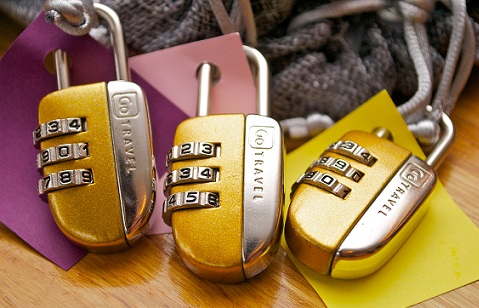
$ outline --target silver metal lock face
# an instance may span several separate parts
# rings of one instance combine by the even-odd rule
[[[348,132],[338,141],[331,144],[297,181],[292,188],[291,202],[285,226],[285,238],[290,249],[297,259],[311,269],[321,274],[343,279],[361,278],[374,272],[387,262],[401,246],[419,223],[429,207],[430,196],[437,182],[437,177],[434,169],[444,157],[454,138],[454,127],[445,113],[442,118],[442,137],[425,161],[415,156],[408,150],[378,135],[357,131]]]
[[[284,150],[281,128],[274,119],[267,117],[269,102],[268,92],[269,74],[266,59],[257,51],[245,45],[244,49],[250,62],[257,72],[256,76],[258,91],[257,102],[260,115],[208,115],[209,93],[220,71],[211,63],[202,63],[198,70],[199,88],[197,117],[186,120],[178,126],[173,147],[167,157],[167,168],[169,172],[164,183],[164,190],[166,198],[163,209],[163,217],[166,223],[172,226],[178,251],[189,268],[198,275],[209,280],[224,282],[238,282],[252,277],[265,269],[271,262],[279,247],[279,240],[282,227],[281,214],[284,200],[283,179],[283,160]]]
[[[109,252],[121,250],[128,247],[147,231],[149,219],[154,206],[156,191],[156,171],[147,101],[143,90],[136,84],[129,81],[130,77],[122,28],[118,17],[114,11],[102,4],[95,4],[96,11],[109,25],[114,50],[116,71],[118,80],[105,83],[100,83],[70,87],[68,61],[66,53],[60,50],[55,51],[55,58],[59,90],[48,95],[40,102],[39,109],[40,126],[33,132],[34,144],[40,144],[40,152],[37,157],[37,167],[43,170],[44,177],[39,180],[38,190],[40,194],[47,193],[51,210],[57,224],[67,237],[80,246],[94,252]]]

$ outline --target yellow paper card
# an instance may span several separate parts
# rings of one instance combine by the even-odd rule
[[[475,281],[479,279],[479,263],[476,258],[479,251],[479,230],[474,224],[459,208],[445,190],[442,184],[438,181],[429,210],[417,228],[401,248],[381,269],[369,276],[353,280],[343,280],[322,276],[310,270],[297,261],[288,249],[283,238],[281,243],[295,264],[320,296],[327,306],[370,307],[403,307],[415,304]],[[285,163],[285,190],[286,195],[285,216],[287,212],[292,184],[323,151],[328,145],[337,140],[345,133],[351,130],[361,130],[369,132],[380,126],[388,128],[392,133],[395,142],[410,150],[419,157],[424,157],[424,155],[386,91],[382,91],[331,128],[321,134],[287,155]]]

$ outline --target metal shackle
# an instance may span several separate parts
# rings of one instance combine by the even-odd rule
[[[454,141],[455,137],[455,128],[452,122],[447,114],[443,112],[441,118],[439,122],[441,132],[441,136],[432,149],[427,155],[425,160],[427,164],[437,170],[437,169],[445,158],[448,152]],[[393,138],[390,131],[386,128],[383,127],[379,127],[374,129],[372,133],[377,136],[383,138],[393,141]]]
[[[129,66],[128,67],[127,50],[124,35],[123,28],[121,23],[119,17],[115,11],[107,6],[99,3],[94,3],[95,10],[99,16],[107,23],[110,33],[110,38],[114,53],[116,74],[118,80],[131,81]]]
[[[124,35],[123,28],[118,15],[114,10],[103,4],[99,3],[94,3],[95,10],[99,17],[103,19],[107,23],[110,34],[110,38],[114,55],[116,77],[118,80],[131,81],[130,76],[130,72],[128,64],[126,45]],[[68,58],[66,52],[61,50],[56,50],[54,55],[55,57],[55,64],[58,86],[59,89],[63,89],[70,86],[70,79],[68,69]]]
[[[443,112],[439,123],[441,130],[441,136],[430,153],[428,154],[425,162],[436,170],[445,158],[449,149],[452,145],[454,141],[455,137],[455,128],[452,122],[447,114]]]
[[[269,83],[270,76],[268,64],[263,55],[257,50],[251,47],[243,45],[243,49],[253,72],[257,93],[256,97],[257,115],[269,116],[270,107],[269,104]],[[198,84],[198,99],[197,116],[205,116],[209,114],[209,107],[210,91],[212,87],[220,78],[220,72],[217,66],[209,62],[204,62],[199,65],[197,72]]]
[[[57,80],[57,85],[59,90],[67,88],[70,86],[70,79],[68,59],[68,54],[64,51],[60,49],[56,49],[54,53],[55,68]]]

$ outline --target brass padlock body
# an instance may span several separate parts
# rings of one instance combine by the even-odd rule
[[[340,140],[344,142],[351,141],[369,150],[377,158],[373,165],[369,166],[329,150],[325,151],[322,156],[344,159],[354,168],[364,173],[359,181],[337,175],[320,166],[314,166],[310,170],[331,174],[351,190],[344,199],[309,184],[299,184],[292,198],[285,227],[285,235],[288,246],[295,256],[304,264],[318,273],[339,278],[358,278],[372,273],[385,263],[404,241],[422,217],[428,204],[427,199],[436,182],[436,176],[434,170],[422,161],[412,156],[411,152],[390,141],[365,132],[354,131],[346,134]],[[358,232],[351,232],[359,223],[365,225],[373,223],[371,220],[364,222],[359,219],[369,211],[369,215],[376,216],[381,220],[387,220],[390,211],[401,211],[393,206],[400,203],[398,199],[405,199],[415,185],[404,179],[394,184],[385,194],[389,194],[388,198],[378,201],[383,203],[370,210],[371,206],[398,171],[404,177],[403,165],[418,164],[427,174],[427,182],[421,190],[421,197],[417,204],[395,222],[391,222],[390,230],[381,230],[387,235],[371,247],[366,245],[354,251],[344,252],[342,245],[347,239]]]
[[[177,127],[174,143],[180,144],[194,140],[216,144],[220,150],[218,156],[204,159],[176,161],[172,164],[171,169],[176,170],[186,167],[210,167],[219,171],[219,179],[213,182],[178,185],[172,186],[171,194],[190,191],[210,191],[219,194],[219,206],[213,208],[176,210],[171,215],[173,233],[178,251],[184,261],[193,272],[202,277],[214,281],[229,283],[242,281],[255,275],[264,269],[265,264],[269,264],[277,251],[281,227],[280,211],[278,206],[282,204],[282,179],[275,177],[274,182],[267,179],[274,175],[269,169],[264,171],[268,175],[262,174],[265,163],[263,159],[269,155],[282,158],[283,150],[280,127],[275,120],[257,115],[229,114],[227,115],[212,115],[187,119]],[[255,148],[253,144],[259,137],[253,134],[248,134],[246,130],[264,131],[271,133],[267,138],[268,146],[261,142],[256,146],[256,154],[249,155],[247,150]],[[247,125],[250,119],[259,120],[261,126]],[[282,170],[282,160],[278,160],[278,165],[274,167],[274,171]],[[253,217],[256,205],[256,213],[263,213],[262,217]],[[245,176],[252,179],[245,184]],[[264,226],[259,226],[257,220],[262,221]],[[258,242],[253,243],[253,236]],[[271,144],[278,141],[282,144]],[[268,151],[275,153],[264,153]]]
[[[171,190],[172,194],[179,191],[200,190],[217,192],[220,196],[220,206],[216,208],[204,209],[193,209],[173,212],[172,217],[173,233],[178,251],[189,268],[200,276],[212,280],[217,280],[222,277],[228,277],[233,281],[245,280],[242,265],[242,239],[243,217],[242,208],[243,198],[242,194],[243,172],[243,157],[244,139],[245,115],[215,115],[191,118],[179,124],[175,135],[174,144],[179,144],[192,141],[203,141],[218,144],[220,148],[220,156],[206,159],[178,161],[172,164],[172,169],[177,169],[189,166],[207,166],[215,168],[220,167],[220,180],[215,182],[173,186]]]
[[[163,218],[166,224],[171,225],[178,251],[187,266],[200,277],[217,282],[230,283],[239,282],[252,277],[263,271],[272,261],[279,248],[279,240],[282,229],[282,208],[284,203],[283,162],[284,155],[283,136],[278,122],[267,116],[269,108],[269,71],[265,58],[255,49],[243,45],[246,55],[255,72],[257,87],[257,97],[258,115],[229,114],[223,115],[208,115],[210,91],[221,75],[218,67],[212,63],[204,62],[198,67],[198,104],[197,117],[185,120],[177,128],[173,145],[167,156],[167,174],[164,184],[165,201],[163,207]]]
[[[66,170],[86,169],[91,170],[93,177],[93,184],[55,190],[48,193],[48,201],[55,221],[64,234],[75,243],[84,248],[94,252],[107,252],[125,249],[146,232],[154,201],[156,175],[151,142],[146,142],[142,145],[134,143],[130,137],[132,129],[129,124],[129,119],[137,118],[139,113],[146,118],[143,125],[133,128],[145,138],[151,138],[148,115],[144,94],[136,84],[124,81],[114,81],[107,84],[103,82],[66,88],[49,94],[42,99],[39,105],[39,123],[46,123],[55,119],[70,118],[81,118],[84,126],[83,132],[58,136],[40,141],[40,151],[63,144],[88,143],[89,157],[81,159],[64,161],[43,166],[44,175],[56,173]],[[124,89],[129,98],[135,97],[133,104],[136,109],[133,116],[127,114],[121,115],[121,93],[114,91],[118,96],[114,98],[115,93],[108,92],[108,87]],[[147,184],[135,180],[135,185],[130,185],[132,181],[120,173],[119,168],[126,174],[141,173]],[[112,127],[111,117],[118,123]]]

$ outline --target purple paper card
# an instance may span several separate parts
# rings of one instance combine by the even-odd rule
[[[86,252],[74,245],[63,235],[54,222],[47,202],[37,194],[37,182],[41,175],[37,170],[35,161],[38,150],[33,146],[32,132],[38,125],[38,103],[48,93],[56,90],[56,77],[48,72],[44,66],[44,58],[53,49],[60,48],[67,51],[72,61],[71,76],[71,83],[75,85],[115,79],[113,54],[88,36],[73,37],[64,33],[55,26],[45,22],[42,13],[17,39],[0,61],[0,92],[5,96],[0,102],[0,144],[0,157],[3,164],[3,173],[0,179],[0,221],[43,255],[64,269],[68,269],[84,256]],[[155,155],[160,158],[165,156],[168,148],[172,143],[174,131],[178,123],[188,116],[184,113],[138,75],[133,72],[133,81],[137,82],[145,91],[149,101],[153,132]],[[165,172],[163,164],[158,164],[160,174]]]

